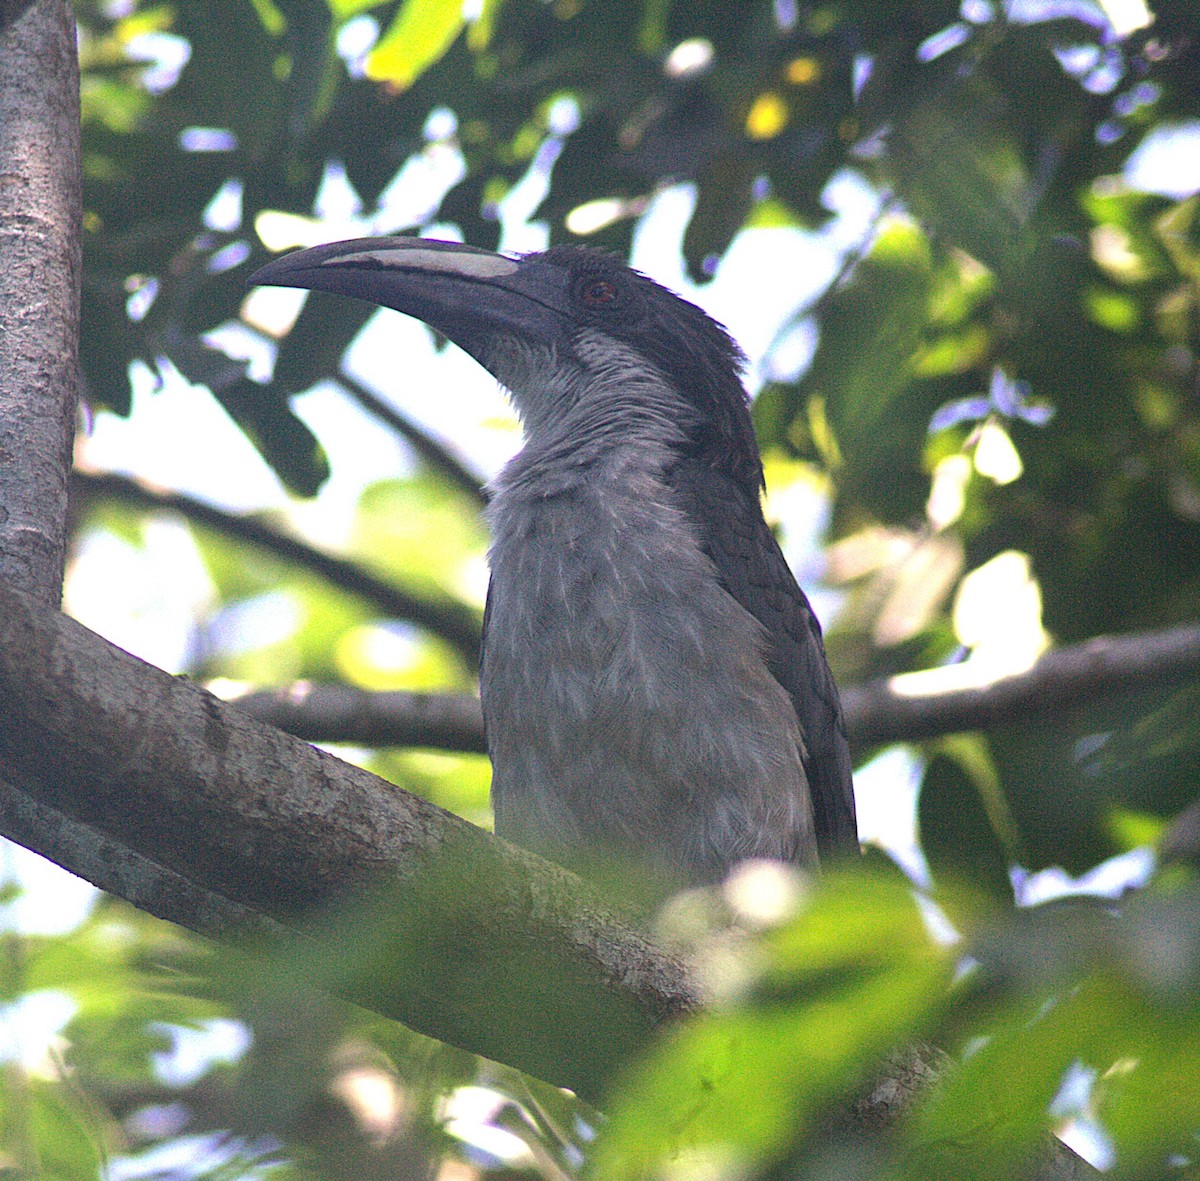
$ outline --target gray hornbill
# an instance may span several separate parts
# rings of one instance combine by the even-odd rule
[[[603,853],[634,858],[681,881],[715,881],[742,858],[765,857],[805,864],[858,850],[849,753],[837,692],[827,664],[819,626],[761,513],[762,466],[740,377],[741,354],[725,330],[698,308],[603,253],[565,246],[515,259],[458,243],[396,237],[337,242],[279,257],[252,275],[252,283],[328,290],[417,316],[464,349],[507,388],[523,423],[525,445],[494,483],[487,516],[492,538],[481,687],[498,834],[571,865]]]

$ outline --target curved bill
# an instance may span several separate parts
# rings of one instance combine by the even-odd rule
[[[515,337],[536,344],[553,344],[564,330],[569,280],[563,268],[535,257],[513,259],[467,244],[408,237],[380,237],[330,243],[289,254],[273,260],[250,276],[250,284],[295,287],[332,292],[372,302],[417,317],[438,330],[484,364],[495,336]]]

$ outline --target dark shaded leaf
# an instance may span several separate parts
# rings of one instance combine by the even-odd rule
[[[1200,731],[1196,689],[1189,686],[1157,690],[1096,703],[1082,703],[1078,715],[1067,724],[1030,722],[1026,726],[1005,729],[992,735],[991,748],[1031,869],[1056,864],[1079,874],[1107,857],[1126,850],[1119,844],[1120,827],[1113,822],[1121,810],[1169,817],[1195,797],[1200,775]]]
[[[301,496],[314,496],[329,475],[328,459],[319,441],[309,428],[291,409],[284,394],[273,386],[264,386],[244,378],[214,392],[221,403],[243,430],[290,491]]]
[[[921,845],[935,880],[964,880],[1004,901],[1013,896],[1007,868],[1017,858],[1016,850],[1006,847],[1005,837],[1011,842],[1012,832],[998,832],[984,800],[993,803],[1000,790],[993,770],[986,763],[986,751],[959,751],[966,742],[979,746],[980,740],[961,737],[929,758],[920,789],[918,820]]]

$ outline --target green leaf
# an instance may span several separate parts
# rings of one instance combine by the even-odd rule
[[[832,431],[833,443],[822,444],[814,430],[813,441],[833,465],[841,499],[847,504],[867,506],[883,520],[905,519],[923,506],[928,483],[917,459],[929,416],[944,396],[933,383],[914,381],[914,360],[926,323],[928,302],[934,281],[930,242],[915,224],[896,220],[884,228],[869,255],[859,263],[846,285],[831,294],[821,322],[821,336],[811,367],[794,391],[788,410],[795,432],[797,422],[824,422]],[[814,421],[812,409],[823,409]]]
[[[129,380],[129,366],[138,354],[138,334],[132,331],[119,291],[110,286],[101,292],[89,284],[83,287],[81,309],[81,363],[86,384],[83,393],[88,404],[95,408],[105,407],[126,417],[131,411],[132,395]]]
[[[396,574],[415,587],[424,586],[462,598],[468,590],[468,582],[486,550],[487,537],[476,508],[462,495],[449,493],[442,482],[426,472],[409,478],[376,482],[365,490],[360,500],[354,528],[353,548],[373,557],[383,570]]]
[[[1128,810],[1166,817],[1184,808],[1195,796],[1200,770],[1200,690],[1191,684],[1165,685],[1081,703],[1074,716],[1001,728],[989,737],[990,748],[1024,845],[1029,869],[1057,864],[1074,873],[1084,872],[1103,859],[1124,851],[1114,820]]]
[[[302,497],[314,497],[330,473],[328,457],[312,430],[294,413],[283,394],[272,386],[264,386],[245,378],[213,390],[218,399],[290,491]]]
[[[482,827],[490,828],[492,815],[490,801],[491,764],[483,755],[461,755],[429,750],[390,750],[380,752],[372,762],[371,769],[385,778]]]
[[[343,355],[359,331],[378,309],[364,301],[342,298],[322,298],[320,293],[314,292],[309,294],[292,328],[280,343],[272,383],[289,395],[307,390],[340,369]]]
[[[81,1178],[98,1176],[105,1161],[104,1143],[98,1134],[102,1125],[97,1113],[82,1094],[44,1080],[26,1079],[24,1085],[28,1088],[27,1131],[38,1165],[38,1176],[48,1178]]]
[[[932,264],[928,240],[916,225],[897,220],[882,230],[869,255],[859,264],[846,286],[831,298],[820,345],[804,384],[805,391],[825,398],[840,434],[848,436],[873,428],[891,403],[903,392],[910,378],[910,361],[925,320],[926,303],[931,287]]]
[[[1192,197],[1179,203],[1160,216],[1154,224],[1158,236],[1178,270],[1189,277],[1200,293],[1200,197]]]
[[[382,6],[387,0],[325,0],[333,16],[339,23],[362,12]]]
[[[441,59],[466,25],[463,0],[405,0],[392,22],[367,59],[367,76],[376,81],[387,82],[400,89],[407,89],[431,66]]]
[[[896,129],[892,142],[892,156],[902,180],[904,192],[915,212],[988,266],[1004,273],[1015,260],[1013,253],[1021,231],[1023,209],[1030,183],[1017,148],[988,117],[995,105],[984,92],[987,84],[976,77],[967,83],[949,87],[931,100],[918,103]]]
[[[610,1120],[598,1140],[587,1170],[588,1178],[629,1180],[661,1176],[667,1161],[718,1162],[731,1172],[750,1171],[778,1157],[791,1142],[812,1130],[823,1112],[851,1092],[890,1049],[916,1037],[942,1005],[951,963],[944,950],[934,945],[920,917],[910,889],[896,881],[866,875],[827,880],[800,918],[771,934],[747,958],[762,967],[746,1002],[690,1020],[673,1030],[620,1084],[609,1107]]]
[[[704,170],[699,178],[699,189],[696,207],[685,231],[683,249],[689,272],[698,282],[709,276],[708,259],[717,260],[724,254],[733,238],[745,223],[753,205],[752,186],[756,169],[754,162],[742,152],[730,153],[715,158]]]
[[[1047,1016],[1028,1025],[1028,1013],[1014,1014],[1012,1027],[988,1034],[986,1043],[941,1078],[909,1127],[909,1148],[904,1161],[906,1176],[923,1181],[994,1181],[998,1178],[1027,1176],[1047,1143],[1054,1123],[1048,1110],[1068,1068],[1083,1050],[1104,1007],[1095,996],[1075,996],[1053,1007]]]
[[[1011,900],[1012,892],[1008,874],[1009,865],[1019,860],[1012,820],[982,738],[974,735],[959,735],[936,745],[926,767],[920,790],[918,815],[920,842],[935,880],[965,880],[1003,900]]]

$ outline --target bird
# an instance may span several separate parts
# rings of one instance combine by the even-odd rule
[[[849,748],[838,693],[827,661],[820,626],[762,513],[763,467],[742,379],[745,358],[727,331],[700,308],[605,252],[570,244],[513,257],[457,242],[394,235],[328,243],[277,257],[251,275],[250,283],[320,290],[364,300],[417,317],[467,352],[504,386],[522,424],[523,446],[492,482],[486,514],[491,543],[480,686],[496,834],[570,867],[629,863],[681,886],[715,884],[748,859],[768,859],[814,870],[859,853]]]

